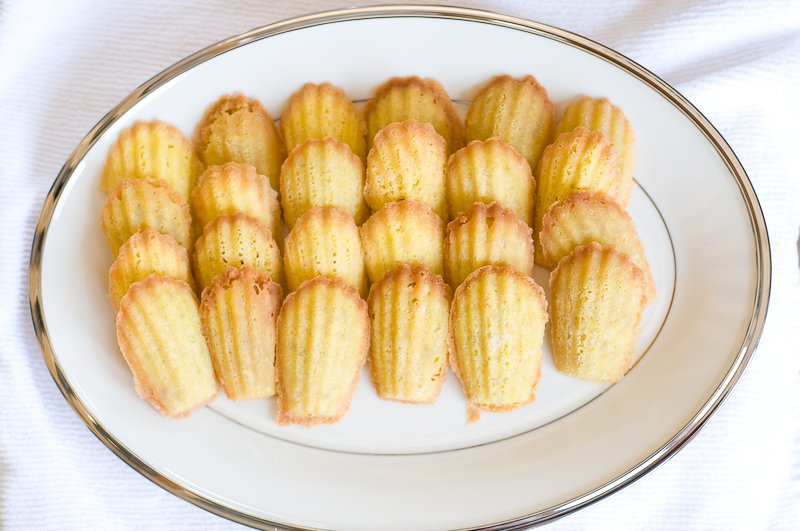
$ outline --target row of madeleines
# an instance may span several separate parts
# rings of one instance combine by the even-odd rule
[[[434,403],[450,363],[467,396],[471,421],[483,410],[507,412],[532,401],[540,375],[543,336],[549,313],[544,293],[531,277],[535,262],[551,269],[551,314],[555,365],[563,373],[589,381],[616,382],[631,367],[642,310],[655,298],[655,287],[633,223],[625,210],[632,184],[633,132],[621,111],[606,100],[585,98],[568,107],[558,126],[546,92],[531,75],[521,81],[499,75],[476,94],[463,124],[443,87],[433,79],[394,78],[379,86],[362,111],[336,86],[308,84],[291,96],[278,127],[260,103],[241,95],[223,96],[206,110],[191,142],[176,128],[159,121],[137,123],[123,132],[109,153],[99,187],[108,194],[101,228],[116,259],[109,272],[109,296],[115,309],[119,346],[133,373],[136,391],[166,416],[180,417],[215,399],[220,385],[231,400],[278,397],[278,424],[336,423],[347,410],[362,366],[369,357],[374,387],[381,398],[412,403]]]

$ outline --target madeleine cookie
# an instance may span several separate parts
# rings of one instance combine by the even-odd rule
[[[579,126],[571,132],[559,135],[554,142],[545,149],[536,172],[536,186],[534,232],[535,258],[537,264],[544,265],[545,261],[542,252],[539,235],[543,227],[542,221],[553,203],[563,200],[571,193],[583,190],[587,190],[609,195],[616,199],[619,183],[619,172],[610,146],[602,134]]]
[[[259,174],[252,165],[230,162],[222,165],[210,165],[201,176],[196,187],[192,193],[195,223],[195,234],[200,235],[205,225],[212,221],[222,214],[232,214],[240,212],[258,220],[279,243],[283,235],[280,205],[277,200],[277,191],[273,190],[267,177]]]
[[[246,265],[239,268],[229,267],[225,272],[214,277],[210,286],[203,291],[200,309],[202,328],[210,353],[215,372],[228,398],[232,400],[253,400],[275,395],[276,322],[283,296],[281,287],[266,275]]]
[[[157,120],[151,122],[137,121],[130,128],[123,130],[115,144],[111,147],[100,178],[100,189],[107,193],[114,192],[123,178],[149,178],[162,180],[173,190],[179,193],[187,203],[199,176],[203,170],[203,165],[197,157],[191,142],[175,127]]]
[[[402,263],[384,275],[381,281],[371,287],[368,300],[368,306],[371,325],[370,359],[373,383],[379,397],[383,399],[411,403],[434,403],[439,395],[446,373],[447,361],[447,337],[451,291],[441,278],[423,265],[412,267]]]
[[[173,237],[186,251],[191,251],[193,240],[192,220],[188,204],[179,193],[169,188],[166,182],[145,178],[139,179],[123,179],[115,190],[107,198],[102,214],[101,228],[112,253],[116,257],[121,247],[133,234],[142,229],[151,228]]]
[[[198,288],[201,292],[206,286],[210,285],[213,277],[225,272],[228,267],[238,267],[249,265],[266,274],[280,285],[284,282],[282,262],[279,249],[269,230],[262,225],[255,219],[238,212],[232,215],[222,214],[206,225],[202,235],[197,239],[193,261],[194,273]]]
[[[443,245],[445,226],[441,218],[427,206],[411,199],[385,204],[382,209],[372,215],[360,228],[361,239],[367,273],[371,282],[376,284],[384,274],[402,262],[412,265],[424,264],[436,274],[442,276],[444,272]]]
[[[432,124],[438,134],[445,139],[449,154],[464,146],[464,126],[456,111],[448,94],[438,81],[431,79],[420,79],[417,75],[403,78],[397,77],[390,79],[376,89],[374,98],[368,101],[365,106],[365,116],[367,123],[367,137],[368,149],[372,148],[373,139],[378,132],[391,123],[414,119],[420,122]]]
[[[284,263],[287,285],[290,292],[296,290],[301,283],[317,276],[338,277],[358,289],[362,297],[367,296],[367,282],[359,230],[352,218],[346,212],[334,207],[314,207],[300,217],[285,241]]]
[[[478,92],[468,110],[466,118],[466,131],[467,143],[476,140],[486,140],[492,137],[496,137],[514,147],[516,151],[528,161],[531,169],[535,169],[542,152],[546,146],[552,142],[555,129],[554,105],[550,100],[545,89],[530,75],[519,81],[507,75],[502,75],[494,78]]]
[[[571,194],[564,200],[553,204],[543,220],[543,229],[540,236],[546,266],[551,269],[555,267],[561,259],[571,253],[574,248],[595,241],[603,245],[615,245],[624,253],[630,256],[643,273],[647,287],[647,306],[656,299],[655,284],[642,245],[631,217],[615,200],[606,195],[584,191]]]
[[[369,214],[369,207],[364,197],[365,176],[363,163],[346,144],[331,137],[322,139],[310,138],[298,145],[293,149],[281,168],[281,202],[287,225],[291,230],[298,218],[313,207],[337,207],[348,213],[359,225],[365,221]]]
[[[485,141],[472,141],[468,145],[451,156],[447,164],[445,174],[446,189],[451,219],[455,219],[460,213],[468,212],[475,202],[489,203],[499,201],[516,212],[520,219],[530,226],[533,224],[535,184],[528,162],[508,144],[496,138],[492,138]]]
[[[414,120],[408,120],[401,122],[389,124],[375,135],[373,146],[368,155],[366,173],[366,182],[363,193],[369,206],[376,212],[386,203],[406,199],[413,199],[427,205],[446,222],[449,216],[445,188],[444,168],[447,161],[446,141],[434,129],[432,125]]]
[[[276,421],[279,425],[298,424],[309,426],[322,423],[332,424],[340,420],[349,407],[358,379],[360,370],[367,357],[370,335],[370,323],[366,304],[355,289],[337,278],[318,277],[303,283],[297,290],[287,296],[281,308],[277,323],[278,335],[276,362],[278,409]]]
[[[219,389],[207,345],[202,333],[197,299],[189,284],[166,276],[150,275],[144,280],[134,283],[122,299],[116,319],[117,336],[120,349],[132,372],[136,391],[139,396],[147,400],[162,414],[169,417],[186,417],[194,410],[212,401],[217,395]]]
[[[288,105],[281,116],[280,124],[288,153],[309,138],[321,139],[329,136],[348,145],[354,154],[359,157],[363,164],[366,158],[366,123],[362,111],[348,98],[343,90],[328,83],[317,85],[308,82],[297,92],[290,96]]]
[[[567,106],[563,117],[556,128],[556,135],[574,130],[577,126],[583,126],[590,130],[599,132],[603,134],[614,152],[616,161],[620,171],[620,182],[618,200],[621,206],[626,207],[629,201],[633,183],[633,169],[635,162],[635,136],[634,129],[628,121],[621,109],[611,104],[609,100],[605,98],[596,99],[585,97],[577,102]]]
[[[191,270],[191,266],[186,249],[180,246],[174,238],[160,233],[154,229],[146,228],[133,234],[120,249],[116,259],[109,271],[109,298],[115,311],[119,309],[120,301],[134,283],[144,279],[152,274],[172,277],[185,282],[194,290],[195,286]]]
[[[271,116],[257,100],[248,98],[241,94],[223,96],[207,108],[201,121],[195,129],[193,140],[196,152],[201,160],[207,165],[221,165],[227,162],[238,162],[254,166],[258,174],[266,176],[274,190],[278,190],[281,164],[286,157],[286,152],[283,140]]]
[[[547,304],[543,290],[531,278],[510,267],[501,267],[489,265],[475,271],[456,290],[451,308],[449,335],[448,340],[451,365],[460,381],[469,403],[470,423],[478,420],[481,410],[500,412],[511,411],[533,401],[535,389],[541,376],[542,348],[545,325],[548,319]]]
[[[530,277],[534,271],[532,232],[528,225],[521,221],[515,212],[498,202],[493,202],[487,206],[483,203],[475,203],[467,213],[463,213],[448,224],[444,244],[444,261],[447,280],[453,289],[457,288],[472,272],[486,265],[510,266]]]
[[[643,274],[630,257],[614,246],[602,246],[595,241],[577,248],[560,261],[550,277],[553,356],[556,367],[562,373],[585,381],[611,383],[620,380],[633,364],[640,320],[646,301],[646,284]]]

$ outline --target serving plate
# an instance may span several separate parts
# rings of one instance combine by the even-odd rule
[[[231,520],[267,529],[384,530],[516,529],[549,521],[600,499],[642,476],[686,444],[730,392],[758,343],[768,304],[771,265],[766,227],[752,186],[731,149],[706,119],[674,89],[632,61],[586,38],[537,23],[482,11],[450,7],[396,6],[348,9],[287,20],[228,39],[183,60],[143,85],[117,106],[83,140],[60,172],[47,198],[34,239],[31,259],[30,296],[33,321],[48,368],[70,405],[107,446],[137,471],[176,495]],[[276,427],[273,400],[234,404],[222,397],[185,420],[165,419],[135,395],[129,371],[116,346],[113,314],[105,294],[110,255],[98,226],[104,199],[97,182],[106,154],[121,130],[138,120],[160,118],[191,135],[206,106],[225,93],[241,92],[260,100],[273,116],[279,116],[290,94],[307,82],[332,82],[358,101],[367,100],[376,86],[392,76],[417,75],[440,80],[463,112],[476,88],[497,74],[534,75],[547,90],[558,112],[581,95],[607,97],[623,109],[637,132],[635,187],[630,207],[656,280],[659,297],[643,317],[637,364],[621,382],[610,387],[583,383],[557,374],[548,353],[535,403],[509,414],[487,414],[476,424],[467,426],[466,402],[451,372],[435,406],[414,406],[379,401],[364,373],[346,418],[332,427]],[[548,272],[538,269],[534,278],[545,287]]]

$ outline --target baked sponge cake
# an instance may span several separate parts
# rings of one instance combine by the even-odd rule
[[[635,162],[635,131],[620,108],[615,106],[607,98],[592,98],[587,96],[574,103],[567,106],[563,117],[556,127],[556,135],[574,130],[577,126],[583,126],[590,130],[602,133],[610,145],[614,153],[617,164],[620,170],[620,182],[618,200],[623,207],[627,206],[630,198],[633,182],[633,170]]]
[[[112,254],[116,257],[123,244],[137,231],[150,228],[173,237],[182,246],[190,252],[194,243],[191,213],[188,205],[181,195],[173,190],[163,181],[146,178],[136,179],[122,179],[117,188],[107,198],[102,214],[101,228]]]
[[[364,197],[371,208],[377,212],[385,203],[407,199],[414,199],[427,205],[446,222],[449,218],[445,187],[445,165],[447,161],[447,147],[444,138],[436,132],[431,124],[411,119],[390,124],[375,135],[373,146],[368,155],[366,171],[366,181],[363,192]]]
[[[298,424],[309,426],[324,423],[331,424],[340,420],[348,409],[359,377],[360,370],[366,359],[370,336],[370,324],[366,302],[362,300],[356,289],[337,278],[317,277],[303,283],[297,290],[287,296],[281,308],[277,323],[278,333],[276,364],[278,403],[277,425]]]
[[[603,245],[614,245],[624,253],[630,256],[643,273],[647,287],[647,306],[656,299],[656,288],[644,250],[631,217],[614,199],[608,196],[587,191],[572,193],[564,200],[553,204],[543,220],[543,229],[540,236],[546,266],[551,269],[555,267],[561,259],[571,253],[574,248],[595,241]]]
[[[129,128],[123,130],[109,152],[100,179],[100,189],[107,193],[113,192],[124,178],[150,178],[164,181],[173,190],[177,192],[188,202],[198,177],[204,169],[203,165],[196,155],[192,144],[176,127],[158,120],[148,121],[137,121]]]
[[[552,142],[555,130],[555,119],[554,106],[548,96],[546,89],[540,85],[534,77],[529,75],[521,80],[517,80],[507,75],[501,75],[490,80],[476,95],[468,110],[466,118],[466,132],[467,142],[495,137],[513,146],[528,162],[531,168],[535,169],[542,152],[546,146]]]
[[[489,203],[499,201],[516,212],[520,219],[530,226],[534,223],[534,208],[535,184],[528,162],[510,145],[496,138],[491,138],[485,141],[473,141],[450,157],[445,170],[447,198],[451,219],[455,219],[458,214],[469,211],[474,202]]]
[[[381,399],[411,403],[435,403],[446,375],[447,359],[447,337],[451,291],[441,278],[423,265],[411,266],[401,263],[396,268],[385,274],[381,281],[371,287],[368,302],[371,327],[370,357],[372,378],[377,394]]]
[[[199,179],[197,185],[192,193],[195,225],[195,234],[199,236],[206,225],[222,214],[231,215],[239,211],[257,220],[269,230],[276,241],[281,241],[283,230],[280,204],[277,199],[277,191],[273,189],[268,178],[257,173],[256,168],[248,164],[229,162],[222,165],[213,165],[208,167]]]
[[[611,383],[619,381],[632,366],[641,317],[646,301],[646,288],[644,276],[631,258],[613,245],[602,246],[595,241],[577,248],[560,261],[550,277],[553,356],[556,368],[562,373],[585,381]]]
[[[266,176],[274,190],[278,190],[281,164],[286,157],[286,151],[283,140],[272,118],[260,102],[240,94],[222,96],[207,108],[193,135],[193,142],[199,158],[207,165],[219,165],[229,162],[239,162],[254,166],[258,174]]]
[[[116,319],[117,336],[120,349],[133,374],[135,388],[139,396],[145,399],[162,414],[169,417],[186,417],[194,410],[210,402],[217,396],[219,387],[215,375],[207,345],[202,333],[197,298],[189,285],[182,281],[166,276],[152,275],[141,281],[134,283],[122,300]]]
[[[537,264],[545,265],[539,237],[543,227],[543,219],[553,203],[564,199],[573,192],[587,190],[608,195],[616,199],[619,185],[619,171],[610,146],[602,134],[579,126],[570,132],[559,135],[554,142],[545,149],[536,171],[536,185],[534,231],[535,259]]]
[[[354,221],[346,212],[334,207],[314,207],[300,217],[285,240],[284,259],[284,267],[289,291],[294,291],[305,281],[321,275],[328,277],[339,277],[348,284],[354,286],[365,299],[367,295],[367,282],[359,230]]]
[[[528,225],[521,221],[515,212],[498,202],[493,202],[488,205],[475,202],[470,210],[462,214],[448,224],[444,244],[445,276],[453,289],[457,288],[472,272],[486,265],[509,266],[531,277],[534,268],[532,232]]]
[[[543,354],[542,347],[545,326],[548,319],[547,304],[543,290],[530,277],[511,268],[489,265],[474,271],[456,290],[451,308],[449,336],[450,363],[461,383],[469,404],[470,422],[478,420],[481,410],[496,412],[512,411],[534,400],[535,389],[540,378]]]
[[[348,97],[343,90],[328,83],[317,84],[307,83],[301,89],[290,96],[287,108],[282,112],[280,124],[288,153],[309,138],[321,139],[329,136],[348,145],[354,154],[364,162],[366,158],[366,123],[362,111]]]
[[[431,124],[447,143],[448,153],[452,153],[464,146],[464,126],[454,107],[448,94],[442,85],[434,79],[422,79],[416,76],[391,78],[377,88],[374,97],[366,103],[364,111],[367,124],[367,137],[368,149],[371,149],[374,137],[379,131],[391,123],[414,119],[420,122]]]
[[[388,271],[393,269],[402,262],[412,265],[424,264],[436,274],[443,277],[444,271],[443,248],[445,225],[441,218],[426,205],[410,199],[397,202],[387,203],[377,212],[372,215],[360,228],[361,239],[366,269],[370,282],[377,283]]]
[[[299,144],[292,150],[281,169],[281,202],[287,225],[291,229],[298,218],[313,207],[337,207],[348,213],[359,225],[365,221],[369,214],[369,207],[364,197],[365,171],[361,159],[355,155],[348,145],[330,136],[322,139],[310,138]]]
[[[146,228],[133,234],[120,249],[116,259],[109,270],[109,298],[115,311],[119,311],[119,305],[121,300],[133,284],[146,278],[152,274],[172,277],[185,282],[194,290],[195,286],[188,254],[185,248],[181,247],[173,237],[159,233],[156,229]]]
[[[283,265],[279,249],[269,230],[255,219],[240,212],[231,215],[223,214],[206,225],[202,235],[197,239],[193,260],[193,270],[198,289],[202,292],[211,282],[214,277],[226,271],[228,267],[239,267],[249,265],[264,273],[279,284],[284,283]]]
[[[276,322],[283,296],[281,287],[261,272],[249,266],[238,268],[230,267],[223,273],[214,277],[211,284],[203,293],[200,308],[202,328],[210,353],[215,372],[228,398],[232,400],[251,400],[269,397],[275,395]]]

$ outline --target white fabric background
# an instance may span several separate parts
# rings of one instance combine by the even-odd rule
[[[1,0],[0,5],[0,375],[0,529],[237,529],[242,527],[197,508],[158,488],[114,456],[85,426],[63,398],[47,370],[34,335],[28,306],[28,265],[31,242],[42,203],[63,162],[93,125],[132,90],[176,61],[219,40],[287,17],[346,6],[341,0],[316,0],[259,2],[124,0],[113,2],[78,0],[44,2]],[[685,0],[650,2],[644,0],[540,2],[479,0],[459,2],[461,6],[488,9],[550,24],[589,37],[635,60],[673,85],[709,118],[737,153],[754,185],[766,217],[772,246],[773,286],[769,315],[759,348],[734,391],[697,437],[672,459],[636,483],[609,498],[549,526],[553,529],[800,529],[800,269],[798,265],[798,236],[800,232],[800,174],[797,162],[800,141],[800,5],[799,1]]]

